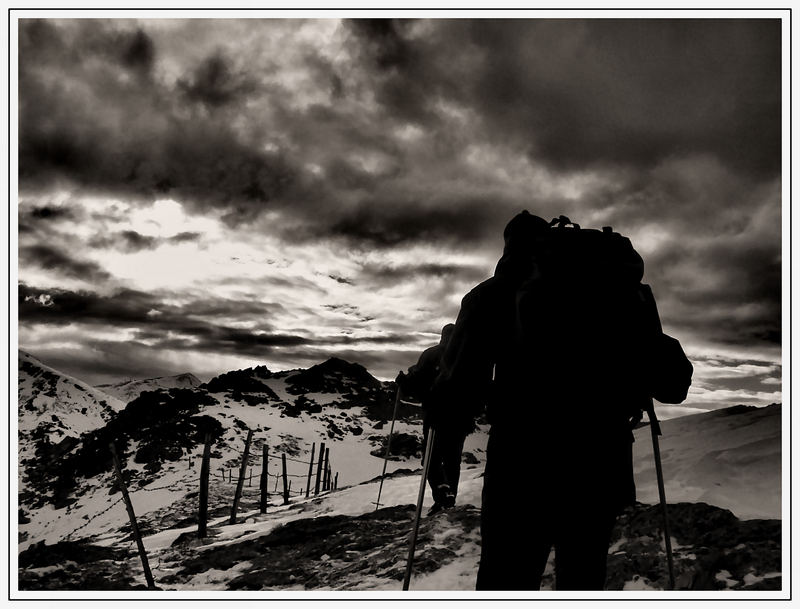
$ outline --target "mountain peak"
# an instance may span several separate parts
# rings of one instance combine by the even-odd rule
[[[291,394],[310,393],[340,393],[344,395],[358,395],[381,388],[381,383],[367,371],[365,367],[356,363],[352,363],[337,357],[331,357],[323,362],[315,365],[292,376],[287,379],[287,389]]]

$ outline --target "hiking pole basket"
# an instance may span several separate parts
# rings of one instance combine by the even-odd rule
[[[433,444],[435,433],[435,429],[431,427],[428,434],[424,458],[423,472],[420,484],[415,517],[414,525],[409,546],[409,552],[403,586],[403,590],[407,591],[409,587],[413,565],[414,555],[425,492],[425,487],[428,475]]]
[[[667,558],[669,579],[668,590],[675,590],[675,585],[674,568],[669,525],[667,505],[658,436],[662,434],[658,420],[655,413],[653,402],[651,398],[649,405],[646,409],[648,414],[650,425],[657,479],[660,504],[662,509],[664,528],[665,549]]]
[[[375,512],[381,507],[380,501],[387,464],[390,453],[391,442],[399,405],[401,398],[401,392],[399,383],[398,383],[395,400],[392,419],[389,432],[381,477],[380,479],[378,495],[375,503],[376,505]]]

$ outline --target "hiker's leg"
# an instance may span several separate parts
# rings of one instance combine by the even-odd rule
[[[538,590],[552,543],[552,529],[541,515],[536,499],[528,486],[518,488],[519,481],[516,470],[519,464],[519,455],[515,454],[517,444],[508,442],[492,433],[490,436],[482,497],[481,526],[481,555],[476,590]]]
[[[443,468],[445,477],[453,495],[453,502],[458,491],[461,469],[461,460],[465,438],[461,433],[455,433],[446,438],[443,448]]]
[[[442,465],[442,442],[441,433],[437,432],[431,449],[427,480],[430,487],[432,496],[435,503],[443,504],[451,490]],[[424,439],[427,441],[427,432]]]
[[[484,504],[481,516],[481,554],[476,590],[538,590],[551,548],[550,528],[542,522],[532,522],[530,515],[508,506],[507,501],[516,502],[512,497],[487,498],[484,493]]]
[[[616,519],[615,515],[601,509],[601,514],[575,514],[570,517],[570,521],[561,520],[555,544],[556,548],[556,590],[601,590],[605,588],[607,556],[610,538]]]

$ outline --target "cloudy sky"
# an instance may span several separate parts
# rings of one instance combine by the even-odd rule
[[[304,367],[335,355],[361,363],[380,378],[392,378],[438,339],[439,328],[455,319],[461,296],[491,273],[502,250],[502,227],[523,208],[549,219],[563,213],[586,227],[610,226],[630,237],[646,263],[645,280],[653,286],[666,331],[680,339],[695,365],[695,382],[687,404],[702,408],[781,401],[781,23],[776,20],[501,20],[343,21],[331,19],[31,20],[19,21],[19,194],[18,199],[19,345],[52,366],[94,383],[191,371],[202,378],[231,369],[263,364],[273,369]]]

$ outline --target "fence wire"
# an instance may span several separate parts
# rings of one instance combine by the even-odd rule
[[[318,478],[316,470],[321,460],[306,461],[287,456],[283,453],[280,457],[274,455],[268,462],[271,469],[277,470],[277,472],[266,471],[268,478],[279,480],[283,477],[282,466],[277,462],[285,457],[286,461],[311,466],[311,477],[307,474],[286,474],[286,478],[314,479]],[[77,533],[90,525],[94,521],[124,500],[121,495],[117,500],[79,526],[64,537],[65,540],[69,540]],[[251,481],[254,477],[259,484],[263,472],[252,472],[252,468],[256,467],[262,460],[262,455],[257,451],[248,453],[247,467],[251,468],[250,475],[242,479]],[[209,477],[218,479],[233,484],[238,484],[240,476],[225,475],[223,467],[223,473],[209,470]],[[153,488],[146,488],[128,489],[129,494],[132,495],[141,491],[146,492],[174,489],[177,482]],[[244,457],[244,451],[232,446],[216,445],[220,449],[230,450]],[[288,495],[297,497],[306,495],[306,489],[302,487],[299,491],[289,490]],[[202,463],[202,455],[189,455],[190,468],[194,468],[194,458],[199,459]],[[284,492],[266,492],[267,497],[284,497]],[[325,472],[323,470],[320,474],[320,481]],[[129,545],[133,545],[134,541],[132,538]],[[331,472],[330,461],[327,462]]]
[[[121,495],[117,500],[108,506],[103,510],[90,518],[83,524],[72,531],[65,536],[65,539],[68,540],[76,533],[86,527],[99,517],[106,513],[123,500]]]
[[[248,463],[249,465],[252,459],[256,463],[261,461],[262,454],[256,450],[256,452],[250,451],[248,454]],[[306,465],[312,464],[312,462],[294,458],[287,456],[285,460]],[[244,457],[244,450],[233,447],[226,447],[220,446],[220,448],[225,448],[234,452]],[[274,458],[279,460],[283,457],[274,456],[274,452],[270,461]]]

